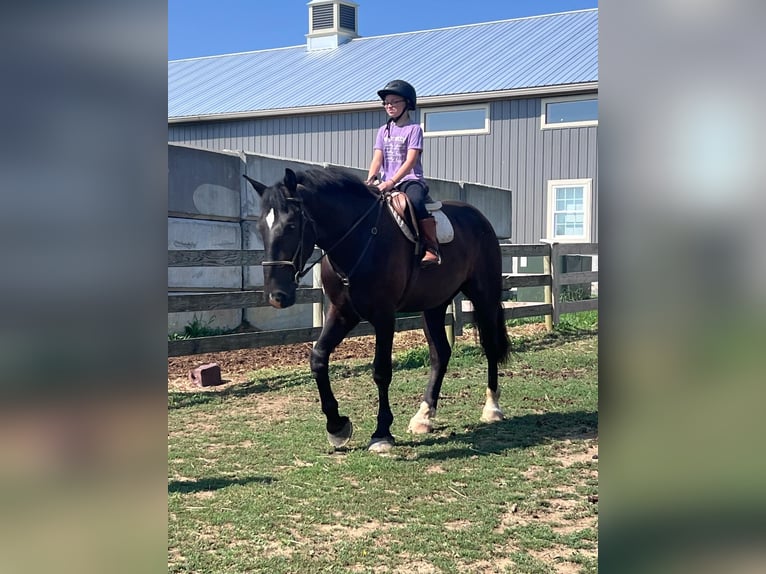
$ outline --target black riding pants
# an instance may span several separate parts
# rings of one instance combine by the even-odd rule
[[[417,220],[425,219],[429,217],[429,213],[426,209],[425,205],[427,201],[428,193],[428,188],[423,182],[415,180],[408,180],[401,183],[397,188],[408,196],[412,203]]]

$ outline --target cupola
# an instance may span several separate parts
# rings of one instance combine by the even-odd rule
[[[310,51],[336,48],[340,45],[358,37],[357,4],[347,0],[311,0],[307,5],[309,9],[309,32],[307,36],[307,49]]]

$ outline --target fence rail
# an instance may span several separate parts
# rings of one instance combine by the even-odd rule
[[[503,290],[528,287],[544,287],[545,302],[503,301],[505,319],[544,316],[549,329],[558,322],[561,314],[598,309],[598,298],[575,301],[561,301],[561,286],[593,283],[598,281],[598,271],[564,272],[558,268],[562,255],[598,255],[598,244],[584,243],[571,244],[543,243],[537,244],[499,245],[505,257],[543,257],[544,273],[531,273],[503,274]],[[168,341],[168,356],[177,356],[316,341],[321,332],[323,293],[316,273],[315,284],[310,288],[299,288],[296,293],[296,304],[315,304],[314,327],[229,334]],[[264,290],[244,290],[189,293],[190,289],[183,289],[184,293],[168,293],[168,313],[263,307],[270,305]],[[201,267],[260,265],[263,260],[263,251],[253,250],[169,250],[168,255],[168,267]],[[463,326],[473,322],[472,304],[459,293],[451,305],[444,320],[451,340],[462,332]],[[397,317],[396,331],[422,329],[421,317]],[[352,337],[374,334],[373,326],[363,321],[348,336]]]

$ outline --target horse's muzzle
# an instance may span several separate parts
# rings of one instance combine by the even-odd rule
[[[295,301],[295,297],[281,291],[274,291],[269,293],[268,300],[270,305],[275,308],[279,309],[283,309],[289,307],[293,305]]]

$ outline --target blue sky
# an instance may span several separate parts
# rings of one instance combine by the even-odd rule
[[[305,44],[308,27],[308,0],[168,0],[168,60],[292,46]],[[452,26],[597,7],[597,0],[409,0],[355,0],[358,5],[358,27],[360,36],[372,36]]]

